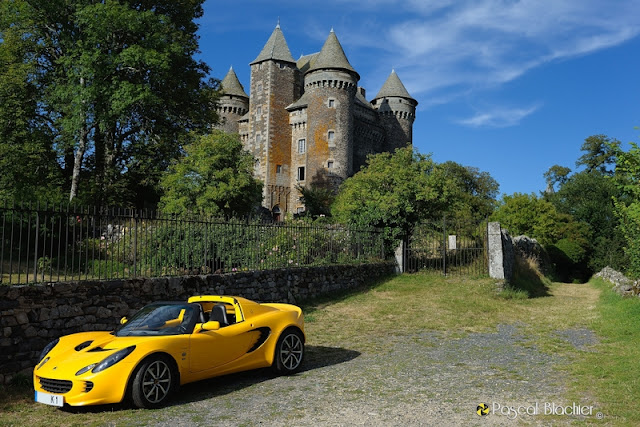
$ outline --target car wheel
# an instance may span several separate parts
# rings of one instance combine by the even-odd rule
[[[300,369],[304,355],[304,339],[302,333],[296,329],[286,329],[279,338],[276,347],[273,368],[279,374],[287,375],[295,373]]]
[[[131,394],[134,405],[140,408],[156,408],[165,404],[173,390],[176,383],[177,375],[173,366],[166,356],[156,355],[145,359],[142,363],[135,371]]]

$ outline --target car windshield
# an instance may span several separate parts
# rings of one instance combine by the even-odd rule
[[[143,308],[125,323],[116,328],[114,332],[116,336],[148,336],[173,335],[191,333],[193,329],[197,312],[197,304],[175,303],[154,303]]]

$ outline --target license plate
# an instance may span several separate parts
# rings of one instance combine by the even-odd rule
[[[41,403],[53,406],[62,407],[64,404],[64,396],[47,393],[35,391],[35,401]]]

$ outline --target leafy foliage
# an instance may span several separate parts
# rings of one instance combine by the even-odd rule
[[[418,221],[428,219],[434,219],[443,213],[450,204],[450,189],[446,188],[443,171],[438,169],[431,158],[413,151],[412,147],[397,149],[394,153],[383,153],[369,156],[367,164],[354,176],[344,181],[332,207],[333,216],[339,221],[362,226],[386,227],[387,237],[392,240],[397,240],[402,235],[408,234]]]
[[[21,2],[1,1],[0,6],[0,83],[0,171],[0,201],[12,201],[19,202],[33,200],[37,197],[42,201],[59,202],[56,194],[61,182],[60,169],[56,161],[56,153],[50,143],[52,136],[46,122],[40,117],[38,87],[35,81],[38,71],[38,62],[30,54],[35,47],[29,36],[29,19],[16,22],[16,17],[29,13],[27,5]]]
[[[582,241],[586,234],[584,227],[574,221],[571,215],[560,213],[553,204],[533,194],[514,193],[513,195],[505,195],[491,218],[495,221],[498,221],[509,230],[512,235],[525,235],[536,239],[543,245],[554,243],[563,238],[571,238],[578,241]]]
[[[326,171],[327,170],[319,170],[313,178],[312,176],[311,183],[307,186],[296,186],[297,190],[300,191],[302,202],[305,206],[305,215],[315,218],[323,216],[326,217],[331,216],[331,206],[335,199],[336,195],[336,186]]]
[[[631,142],[631,147],[629,151],[625,152],[618,146],[610,147],[615,151],[618,161],[615,172],[615,182],[622,194],[615,199],[615,206],[616,212],[620,219],[619,228],[623,235],[626,241],[626,245],[624,249],[629,259],[629,273],[635,277],[640,277],[640,146]]]
[[[237,134],[228,134],[221,131],[214,131],[208,135],[194,137],[193,141],[185,146],[185,155],[169,167],[169,171],[161,178],[161,186],[164,192],[160,202],[160,207],[165,213],[184,214],[204,212],[208,215],[230,217],[247,215],[259,205],[262,199],[262,183],[253,177],[254,158],[244,150]]]
[[[587,137],[581,147],[581,151],[586,152],[576,162],[576,166],[584,166],[587,172],[599,172],[602,174],[612,175],[614,171],[609,169],[610,166],[615,165],[616,161],[616,148],[620,146],[620,141],[612,139],[605,135],[600,134]]]
[[[457,222],[477,223],[489,217],[497,205],[496,198],[498,193],[499,185],[495,179],[487,172],[483,172],[474,167],[466,167],[452,161],[448,161],[435,166],[443,177],[450,193],[451,203],[447,211],[447,217]]]
[[[568,177],[571,172],[570,168],[558,165],[554,165],[543,175],[547,184],[547,189],[551,191],[554,190],[556,185],[564,185],[568,179]]]
[[[626,259],[622,250],[623,238],[617,229],[618,219],[615,214],[614,203],[613,201],[620,193],[610,178],[598,171],[583,171],[569,176],[556,193],[546,193],[544,197],[555,206],[559,212],[571,215],[575,221],[579,222],[588,228],[590,237],[585,256],[585,264],[592,273],[600,270],[608,265],[617,269],[623,268]]]
[[[142,204],[157,202],[157,181],[169,162],[178,155],[185,135],[190,131],[203,129],[216,120],[214,104],[218,82],[205,79],[209,67],[193,58],[198,51],[195,20],[202,15],[202,0],[113,1],[98,2],[83,0],[54,1],[46,0],[1,2],[0,32],[3,38],[0,56],[6,72],[0,71],[0,94],[15,92],[23,96],[7,104],[9,108],[15,109],[24,120],[20,127],[8,128],[11,138],[2,140],[16,143],[17,152],[39,153],[43,173],[60,175],[62,182],[54,182],[58,189],[68,191],[69,198],[100,203]]]

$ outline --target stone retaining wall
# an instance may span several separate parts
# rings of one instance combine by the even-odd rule
[[[622,296],[626,296],[631,297],[635,296],[640,297],[640,280],[636,280],[634,281],[626,277],[623,273],[619,272],[608,266],[594,276],[609,282],[613,285],[613,291]]]
[[[19,372],[29,376],[41,350],[50,341],[60,336],[76,332],[98,330],[112,330],[122,316],[128,316],[150,302],[162,300],[186,300],[189,296],[203,294],[223,294],[240,296],[260,302],[286,302],[295,303],[311,298],[357,287],[395,272],[395,263],[385,263],[351,266],[337,266],[298,268],[245,272],[221,275],[210,275],[100,281],[90,281],[18,286],[0,286],[0,384],[7,383]]]

